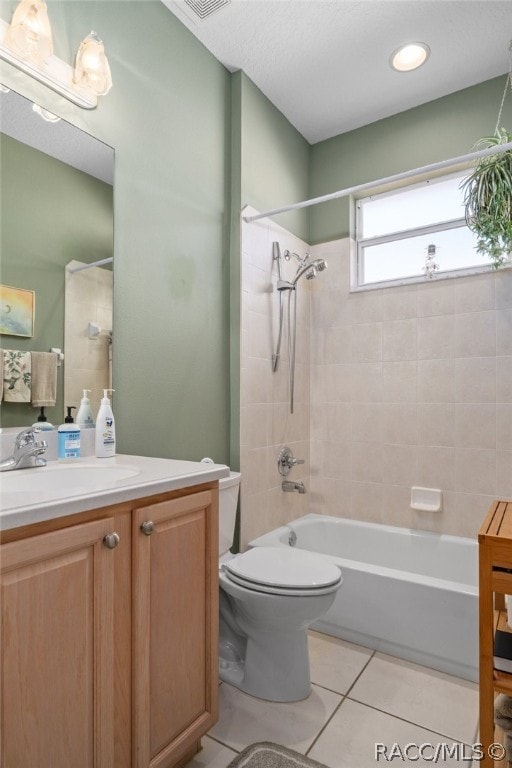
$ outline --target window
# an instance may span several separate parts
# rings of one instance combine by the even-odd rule
[[[425,280],[425,268],[428,251],[432,255],[434,263],[438,265],[435,276],[445,276],[483,270],[490,267],[490,261],[476,251],[476,236],[467,228],[464,215],[463,194],[460,188],[461,181],[467,176],[467,172],[460,172],[388,192],[356,200],[357,279],[353,287],[358,288]]]

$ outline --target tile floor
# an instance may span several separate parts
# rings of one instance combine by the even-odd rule
[[[404,747],[408,744],[472,744],[477,740],[478,688],[475,684],[315,632],[310,632],[310,646],[312,693],[307,700],[290,704],[280,704],[257,700],[224,683],[220,687],[220,720],[203,740],[203,749],[186,768],[225,768],[238,752],[254,742],[271,741],[287,746],[332,768],[371,768],[376,765],[445,766],[471,766],[470,750],[460,746],[458,755],[434,760],[431,752],[425,751],[425,761],[412,752],[412,760],[392,756],[391,749],[395,743]],[[388,759],[381,755],[376,760],[375,743],[386,744]]]

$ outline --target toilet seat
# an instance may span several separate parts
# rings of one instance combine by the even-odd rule
[[[227,578],[249,590],[280,595],[310,596],[329,593],[337,590],[342,580],[341,570],[330,561],[314,553],[278,547],[256,547],[223,563],[222,568]]]

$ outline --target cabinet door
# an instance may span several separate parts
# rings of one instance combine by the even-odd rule
[[[134,768],[166,768],[176,763],[217,720],[218,668],[218,565],[217,493],[204,491],[134,510],[133,553],[134,581]]]
[[[5,544],[0,548],[1,564],[1,653],[2,675],[1,698],[1,768],[111,768],[113,761],[113,600],[114,552],[103,544],[103,537],[113,531],[113,520],[107,518]]]

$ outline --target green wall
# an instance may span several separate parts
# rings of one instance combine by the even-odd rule
[[[234,75],[241,93],[241,205],[248,204],[260,211],[268,210],[308,198],[309,191],[310,157],[310,145],[261,92],[244,73],[239,72]],[[286,212],[274,218],[279,224],[309,243],[309,213],[307,209]]]
[[[505,75],[485,82],[314,145],[311,151],[311,183],[309,197],[314,197],[370,181],[470,152],[474,144],[480,137],[493,134],[505,83]],[[324,242],[349,235],[349,197],[310,207],[310,243]],[[512,130],[512,100],[509,95],[503,115],[502,123]]]
[[[33,337],[1,336],[1,347],[12,349],[48,351],[52,347],[64,348],[64,305],[65,265],[73,259],[88,262],[112,256],[113,220],[112,187],[43,153],[0,133],[0,160],[1,164],[0,209],[1,282],[6,285],[35,291],[35,325]],[[3,427],[26,425],[35,422],[39,412],[28,405],[3,402],[0,406],[1,423]],[[47,419],[54,424],[62,423],[64,410],[63,395],[63,367],[58,370],[58,395],[55,408],[46,408]]]

